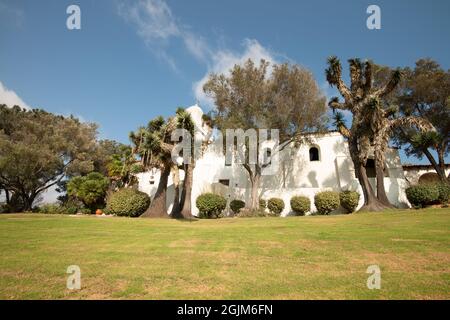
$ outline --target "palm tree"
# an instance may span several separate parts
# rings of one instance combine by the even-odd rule
[[[178,166],[179,165],[174,164],[172,168],[172,179],[174,187],[174,197],[172,209],[170,214],[172,218],[182,218],[181,213],[180,192],[180,170]]]
[[[185,175],[181,197],[179,207],[181,210],[179,217],[181,218],[188,219],[192,218],[192,210],[191,199],[193,180],[193,173],[195,166],[195,156],[194,151],[195,149],[194,144],[196,143],[195,138],[195,125],[189,113],[183,109],[179,108],[176,113],[176,117],[177,127],[181,129],[185,129],[187,134],[182,139],[190,139],[191,151],[190,157],[191,159],[190,163],[183,163],[183,167]]]
[[[369,155],[372,135],[370,129],[367,125],[368,112],[375,101],[380,99],[393,91],[398,84],[400,79],[400,74],[397,70],[392,73],[388,82],[379,88],[374,88],[372,78],[372,63],[367,60],[364,64],[358,59],[349,59],[351,85],[349,89],[342,79],[342,69],[341,64],[338,58],[334,56],[328,59],[328,67],[325,72],[328,83],[337,88],[344,100],[342,103],[337,97],[330,100],[329,105],[333,110],[337,109],[350,111],[353,116],[351,129],[347,131],[349,150],[355,169],[355,174],[362,188],[365,202],[361,210],[374,211],[378,211],[389,208],[376,197],[374,191],[369,182],[365,168],[366,163]]]
[[[335,111],[334,113],[333,120],[333,124],[340,133],[346,138],[350,137],[350,133],[345,123],[345,121],[343,113],[338,111]]]
[[[173,119],[170,119],[166,122],[163,117],[157,117],[149,122],[148,126],[144,129],[139,129],[137,134],[130,134],[131,139],[135,146],[134,151],[140,156],[142,164],[145,170],[153,168],[159,169],[161,173],[156,193],[149,207],[140,217],[161,217],[159,218],[169,217],[167,213],[166,198],[168,178],[170,174],[172,165],[171,153],[173,146],[171,139],[172,130],[175,128]]]

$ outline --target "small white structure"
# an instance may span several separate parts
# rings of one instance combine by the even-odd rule
[[[361,188],[356,178],[352,161],[349,154],[347,143],[342,135],[336,131],[322,134],[310,134],[307,142],[296,147],[290,144],[279,153],[279,165],[276,172],[270,175],[262,176],[259,192],[260,198],[267,199],[274,197],[282,198],[285,204],[285,208],[281,215],[285,216],[291,213],[290,202],[291,197],[295,195],[303,195],[311,198],[312,212],[316,211],[314,204],[314,195],[318,192],[328,190],[340,191],[349,190],[357,191],[361,194],[359,206],[364,202]],[[202,153],[195,166],[193,180],[192,203],[193,215],[199,212],[195,205],[196,198],[201,194],[207,192],[219,193],[229,200],[239,199],[249,203],[251,195],[251,186],[248,173],[241,164],[225,165],[225,155],[213,144],[209,144]],[[401,207],[409,206],[404,190],[407,185],[399,155],[397,149],[389,149],[386,159],[386,171],[384,181],[387,194],[390,201],[395,205]],[[159,178],[159,170],[153,170],[139,175],[139,189],[153,196],[157,189]],[[199,106],[195,105],[185,110],[190,113],[197,128],[196,139],[206,140],[211,139],[208,128],[202,121],[203,112]],[[174,198],[172,179],[169,179],[167,198],[168,212],[170,212]],[[368,162],[368,175],[373,187],[375,187],[375,171],[372,158]],[[185,175],[181,174],[181,180]]]
[[[434,168],[431,164],[425,165],[427,164],[404,164],[403,167],[405,177],[408,182],[412,185],[418,184],[420,183],[435,182],[439,181],[439,177]],[[445,175],[450,178],[450,164],[445,164]]]

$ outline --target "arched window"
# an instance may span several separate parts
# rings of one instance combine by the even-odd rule
[[[311,147],[309,150],[309,155],[310,161],[317,161],[321,160],[319,158],[319,149],[316,147]]]

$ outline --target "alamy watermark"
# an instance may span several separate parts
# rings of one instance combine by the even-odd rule
[[[72,30],[80,30],[81,28],[81,10],[79,6],[77,5],[69,5],[66,10],[66,13],[70,15],[67,18],[66,23],[67,29]]]
[[[381,270],[379,266],[377,265],[371,265],[367,268],[366,273],[372,274],[368,277],[367,282],[367,288],[371,290],[376,289],[381,289]]]
[[[81,270],[79,266],[77,265],[71,265],[67,268],[66,273],[70,274],[67,279],[66,285],[67,289],[72,290],[80,290],[81,288]]]
[[[381,29],[381,10],[379,6],[377,5],[371,5],[367,7],[366,13],[371,15],[367,18],[366,23],[366,25],[369,30],[377,30]]]
[[[225,165],[240,164],[253,165],[257,165],[261,167],[261,175],[272,175],[277,174],[280,160],[280,152],[282,148],[279,142],[279,129],[248,129],[244,131],[243,129],[225,129],[225,146],[223,142],[224,138],[222,132],[218,131],[212,143],[212,147],[216,153],[225,157]],[[184,164],[188,164],[192,163],[192,156],[196,160],[201,157],[205,141],[201,138],[192,139],[191,133],[185,129],[177,129],[172,132],[171,141],[176,143],[171,153],[172,162],[180,165],[181,159]]]

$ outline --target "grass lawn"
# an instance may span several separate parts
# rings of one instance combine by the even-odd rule
[[[141,299],[400,299],[450,299],[450,209],[407,210],[382,213],[280,218],[236,218],[187,222],[183,221],[27,214],[19,215],[0,215],[0,299]],[[80,265],[82,288],[77,291],[66,290],[66,270],[69,265]],[[381,269],[381,290],[369,290],[366,286],[368,265],[378,264]]]

